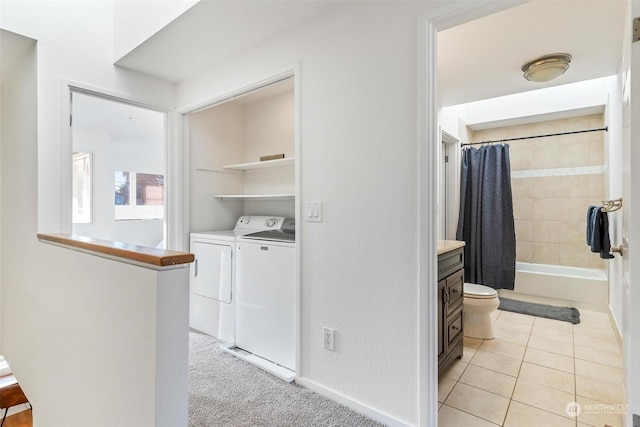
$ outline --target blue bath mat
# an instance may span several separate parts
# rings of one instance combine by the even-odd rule
[[[580,324],[580,313],[577,308],[564,307],[560,307],[542,304],[513,300],[501,297],[499,297],[500,302],[499,309],[501,310],[530,315],[540,317],[569,322],[573,324]]]

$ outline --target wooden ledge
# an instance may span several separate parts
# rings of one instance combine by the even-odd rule
[[[66,234],[48,234],[38,233],[37,237],[39,240],[80,249],[127,260],[160,267],[192,263],[195,258],[193,254],[135,245],[112,241],[96,239],[88,237]]]

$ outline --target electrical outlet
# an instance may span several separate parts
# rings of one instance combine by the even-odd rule
[[[326,327],[323,327],[323,348],[332,351],[336,350],[335,349],[335,333],[334,329]]]

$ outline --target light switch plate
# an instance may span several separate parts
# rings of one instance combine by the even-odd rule
[[[315,201],[311,202],[305,202],[305,220],[308,222],[322,222],[322,201]]]

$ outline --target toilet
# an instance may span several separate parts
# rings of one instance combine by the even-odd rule
[[[499,298],[496,290],[487,286],[470,283],[464,283],[464,311],[463,324],[464,336],[482,339],[494,339],[494,335],[492,323],[491,314],[499,307]]]

